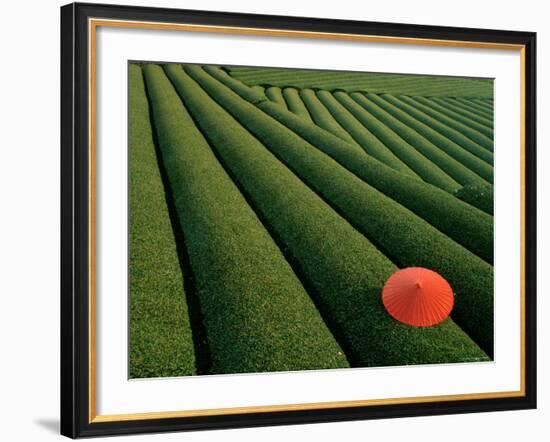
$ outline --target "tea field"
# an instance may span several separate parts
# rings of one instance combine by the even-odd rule
[[[261,68],[131,63],[129,68],[130,298],[130,378],[488,361],[493,357],[493,88],[491,80]],[[397,322],[385,310],[380,297],[385,282],[397,269],[414,266],[430,268],[444,277],[454,289],[455,305],[450,318],[433,327],[413,327]]]

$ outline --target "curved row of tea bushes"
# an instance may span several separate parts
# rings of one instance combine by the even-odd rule
[[[430,101],[421,97],[415,97],[399,96],[399,99],[446,125],[453,128],[492,153],[494,149],[494,144],[492,139],[481,132],[445,114],[430,106]]]
[[[428,363],[458,360],[470,357],[476,360],[486,360],[486,356],[451,319],[437,326],[426,328],[410,327],[393,320],[386,312],[380,300],[380,292],[386,280],[397,268],[367,240],[284,165],[256,138],[218,104],[194,81],[183,72],[173,72],[173,79],[181,96],[223,163],[270,229],[317,300],[318,305],[347,354],[352,366],[371,366]],[[264,115],[275,130],[269,136],[275,136],[282,129],[284,133],[293,134],[258,109],[235,95],[229,100],[218,95],[210,86],[207,91],[231,107],[236,104],[236,113],[241,115],[241,109],[253,116]],[[216,89],[223,88],[230,91],[197,67],[185,67],[187,74],[200,82],[217,83]],[[290,138],[283,135],[278,144],[285,144],[288,150],[296,150],[297,156],[309,155],[303,148],[303,141],[296,144],[297,135]]]
[[[335,92],[333,95],[343,107],[349,111],[353,116],[386,146],[403,162],[425,181],[451,193],[462,186],[452,178],[440,168],[419,152],[390,128],[371,114],[364,108],[347,94],[342,92]]]
[[[424,87],[417,87],[418,81],[409,79],[401,80],[389,79],[384,74],[381,79],[375,81],[369,80],[366,82],[346,75],[340,76],[336,79],[327,81],[326,77],[322,75],[304,77],[300,76],[290,78],[259,75],[255,77],[245,78],[239,76],[235,77],[249,85],[266,84],[282,87],[293,87],[299,89],[312,88],[316,89],[333,90],[338,89],[350,92],[357,91],[364,92],[401,94],[427,96],[446,97],[455,93],[458,87],[439,86],[434,83],[429,84]],[[466,94],[464,97],[471,98],[473,95]]]
[[[261,103],[258,107],[317,148],[328,155],[364,181],[407,208],[469,250],[489,263],[493,264],[493,219],[469,204],[461,202],[447,192],[427,183],[391,169],[374,159],[357,151],[341,140],[320,132],[315,126],[307,124],[292,114],[285,113],[269,104]]]
[[[246,74],[240,73],[238,78],[242,81],[250,81],[251,83],[255,83],[259,81],[265,81],[288,82],[289,85],[294,86],[293,80],[304,81],[322,81],[327,79],[327,73],[324,71],[316,71],[290,70],[292,71],[270,72],[262,71]],[[357,82],[357,76],[355,73],[343,72],[338,72],[338,81],[343,84]]]
[[[309,72],[305,74],[297,74],[293,73],[290,76],[286,73],[279,75],[268,75],[260,74],[253,76],[248,76],[244,78],[239,77],[240,80],[251,85],[258,84],[275,84],[282,87],[308,88],[307,84],[312,84],[312,87],[322,87],[330,90],[337,86],[343,89],[364,89],[364,82],[357,79],[356,75],[347,73],[340,73],[336,79],[328,80],[326,74],[322,72]],[[386,77],[380,80],[368,80],[371,86],[377,88],[382,87],[388,82]],[[398,80],[390,80],[393,85],[398,86],[404,82],[410,85],[410,79]]]
[[[453,103],[450,103],[440,97],[431,97],[430,101],[440,106],[455,115],[458,115],[466,121],[472,126],[476,128],[482,128],[488,131],[492,134],[493,130],[493,121],[488,121],[476,115],[464,110]]]
[[[129,122],[129,171],[131,183],[129,201],[132,221],[129,225],[129,378],[135,378],[196,375],[194,347],[188,309],[177,251],[168,208],[164,195],[164,187],[159,170],[151,125],[147,98],[141,68],[133,63],[130,67],[129,96],[130,105]]]
[[[475,183],[480,184],[487,182],[478,175],[448,154],[444,149],[435,145],[425,137],[412,128],[403,123],[386,110],[381,107],[375,100],[371,94],[352,93],[349,95],[367,111],[381,122],[391,129],[403,139],[455,180],[462,185]],[[334,95],[340,95],[344,93],[338,92]]]
[[[489,115],[494,116],[494,110],[493,103],[480,99],[475,98],[471,98],[467,100],[469,103],[478,105],[480,109],[484,109],[489,112]]]
[[[253,104],[257,104],[267,100],[272,100],[272,98],[267,96],[267,92],[273,88],[269,87],[262,92],[255,90],[251,87],[247,86],[246,88],[242,88],[242,97],[246,100]],[[228,77],[228,78],[232,78],[224,69],[217,66],[205,65],[204,69],[222,74]],[[282,89],[278,88],[282,99],[286,108],[286,102],[282,92]],[[278,99],[277,94],[278,94],[276,90],[274,90],[269,93]],[[187,65],[183,64],[185,65],[181,65],[184,70],[186,66],[197,66],[195,65]],[[242,83],[238,80],[233,80],[240,83]]]
[[[468,186],[465,186],[457,191],[455,195],[460,199],[492,216],[494,211],[494,194],[492,186],[483,186],[472,185]]]
[[[309,70],[276,68],[243,69],[242,67],[228,67],[227,69],[233,77],[238,79],[249,85],[262,84],[268,84],[283,87],[290,86],[298,88],[316,88],[332,90],[337,88],[348,91],[367,91],[377,93],[387,93],[430,96],[492,97],[492,82],[488,80],[473,81],[469,79],[433,77],[415,77],[407,75],[393,74],[395,75],[358,72]]]
[[[338,85],[353,85],[363,89],[371,87],[383,87],[387,85],[403,86],[414,85],[417,89],[421,89],[428,84],[430,90],[448,91],[450,83],[472,85],[471,81],[465,82],[459,79],[423,78],[420,79],[398,74],[394,75],[355,72],[307,70],[290,70],[280,69],[277,73],[274,70],[260,69],[254,72],[246,72],[240,71],[237,73],[235,68],[231,68],[230,72],[243,82],[248,82],[251,84],[257,84],[273,82],[285,82],[289,85],[296,86],[295,82],[301,83],[306,82],[314,82],[325,81],[329,86]]]
[[[426,144],[422,138],[416,136],[415,132],[423,137],[431,143],[435,149],[440,149],[477,175],[470,180],[472,182],[479,182],[478,177],[482,178],[489,183],[493,183],[493,170],[492,166],[474,155],[450,139],[444,136],[421,121],[413,117],[390,102],[374,94],[367,94],[370,100],[409,128],[414,130],[409,137],[404,134],[400,134],[412,144],[414,142],[415,147],[421,143]],[[468,176],[465,176],[465,180],[468,181]],[[408,129],[407,133],[411,132]]]
[[[487,164],[492,165],[494,161],[493,154],[459,131],[431,116],[427,113],[413,106],[405,101],[403,97],[397,97],[385,94],[380,96],[387,101],[421,122],[438,132],[444,137],[454,142],[465,149],[472,154],[486,162]]]
[[[264,87],[263,87],[259,85],[256,85],[252,87],[253,90],[261,94],[264,94],[265,92]]]
[[[491,357],[493,350],[493,271],[492,266],[452,240],[414,213],[369,185],[292,131],[241,97],[198,67],[187,67],[186,71],[220,104],[296,174],[299,178],[320,195],[358,230],[371,240],[384,254],[400,267],[419,266],[433,269],[449,281],[456,294],[453,318]]]
[[[282,94],[282,92],[281,88],[274,86],[270,87],[268,87],[265,91],[265,95],[272,101],[283,106],[286,109],[288,109],[286,102]]]
[[[309,124],[293,114],[283,110],[269,102],[260,102],[258,107],[304,139],[372,186],[414,212],[435,227],[489,263],[493,264],[493,219],[474,207],[459,200],[447,192],[420,180],[394,170],[338,138],[314,125]],[[247,87],[237,80],[231,78],[221,71],[204,68],[215,78],[240,95]]]
[[[301,89],[300,95],[310,114],[315,124],[324,129],[332,133],[342,139],[353,144],[357,144],[353,138],[338,122],[319,100],[313,90],[309,89]]]
[[[462,123],[467,126],[479,132],[487,137],[491,140],[495,140],[494,139],[493,129],[486,126],[478,122],[464,116],[439,103],[432,98],[428,99],[423,97],[415,96],[414,99],[423,104],[430,107],[435,110],[441,113],[458,122]]]
[[[466,109],[470,110],[470,111],[490,120],[493,121],[494,115],[493,109],[484,105],[478,103],[470,99],[465,99],[459,97],[455,99],[455,102],[464,105]]]
[[[302,101],[298,92],[295,88],[285,88],[283,91],[283,96],[285,99],[288,109],[295,114],[305,119],[310,122],[314,122],[313,121],[306,107]]]
[[[447,97],[436,97],[440,104],[447,107],[464,116],[480,123],[492,129],[494,128],[493,115],[487,115],[477,110],[473,109],[468,105],[457,100],[458,97],[453,98]]]
[[[318,91],[317,95],[319,99],[332,115],[346,130],[367,153],[390,167],[401,172],[418,176],[416,173],[391,150],[374,135],[359,121],[355,117],[355,116],[336,100],[330,92],[326,91]]]
[[[301,283],[269,234],[218,161],[207,142],[186,110],[174,88],[159,65],[147,65],[145,72],[161,152],[173,192],[174,201],[185,237],[190,263],[193,271],[208,341],[212,364],[211,373],[229,373],[347,367],[348,363],[340,348]],[[182,70],[178,65],[169,65],[167,71]]]
[[[447,104],[459,113],[461,113],[466,117],[468,117],[485,125],[491,128],[493,127],[493,116],[486,113],[473,108],[469,105],[458,100],[458,98],[454,98],[442,97],[440,102],[443,102]]]

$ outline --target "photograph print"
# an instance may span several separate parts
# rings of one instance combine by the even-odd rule
[[[462,363],[486,363],[493,360],[493,79],[400,74],[129,61],[129,379]]]

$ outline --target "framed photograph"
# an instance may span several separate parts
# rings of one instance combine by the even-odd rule
[[[89,4],[72,4],[61,7],[61,433],[73,437],[288,424],[536,408],[536,270],[535,81],[536,39],[535,33]]]

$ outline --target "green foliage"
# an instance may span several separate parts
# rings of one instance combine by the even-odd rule
[[[181,270],[162,181],[158,166],[141,68],[133,63],[130,67],[129,96],[129,172],[130,176],[129,271],[130,294],[129,299],[129,378],[191,375],[196,374],[194,348]]]
[[[458,130],[443,122],[438,119],[433,117],[427,112],[415,107],[406,101],[407,97],[397,97],[385,94],[381,96],[382,98],[431,128],[441,134],[444,139],[448,139],[461,146],[469,152],[492,166],[494,161],[493,157],[493,153],[489,151],[468,137]],[[431,142],[435,142],[435,137]],[[491,146],[492,142],[488,140]]]
[[[175,205],[179,215],[199,298],[212,361],[211,373],[229,373],[348,367],[346,359],[307,293],[271,237],[214,155],[207,142],[194,123],[162,69],[156,65],[149,65],[145,69],[159,145],[174,194]],[[166,68],[168,72],[181,71],[179,66],[171,65]]]
[[[493,109],[491,81],[457,83],[407,76],[306,71],[236,68],[224,68],[247,78],[248,86],[218,68],[147,65],[144,69],[149,98],[147,103],[141,68],[132,64],[130,71],[130,367],[131,377],[173,376],[197,373],[191,328],[203,322],[212,361],[211,374],[488,360],[493,351],[493,247],[492,188],[485,180],[492,181],[492,128]],[[390,318],[379,299],[384,282],[398,267],[423,266],[441,273],[451,284],[455,293],[455,308],[450,318],[436,327],[412,328]],[[342,91],[374,91],[387,92],[407,90],[430,98],[368,94],[369,111]],[[184,234],[188,260],[180,264],[170,218]],[[449,99],[451,87],[464,93],[482,86],[491,94]],[[159,172],[147,105],[152,108],[161,166],[166,177]],[[200,301],[200,310],[188,312],[186,297]],[[305,89],[322,84],[330,90]]]
[[[186,71],[219,103],[298,176],[304,182],[317,193],[371,241],[399,267],[419,266],[426,267],[438,272],[450,282],[456,294],[456,301],[453,317],[470,336],[491,356],[493,351],[493,269],[490,265],[455,242],[409,210],[372,187],[277,121],[248,102],[198,67],[187,67]],[[248,153],[259,164],[266,164],[257,160],[258,154]],[[267,102],[259,102],[259,106],[268,106]],[[376,268],[381,264],[374,265],[371,257],[371,267]],[[307,212],[302,201],[299,207]],[[328,238],[325,234],[322,241],[327,242]],[[288,193],[289,186],[283,186]],[[279,106],[275,106],[278,111],[282,112]],[[335,137],[323,131],[328,136]]]
[[[471,185],[463,187],[456,192],[456,196],[462,200],[478,208],[491,215],[493,215],[494,208],[493,207],[494,195],[492,186],[486,186]]]
[[[492,154],[493,150],[493,140],[489,137],[464,123],[453,118],[435,109],[430,101],[421,97],[411,98],[413,97],[400,96],[399,99],[428,115],[434,119],[454,129],[482,147],[487,150]]]
[[[401,137],[393,130],[374,116],[347,94],[341,92],[337,92],[333,94],[339,102],[373,134],[393,152],[400,160],[404,162],[419,176],[425,181],[451,193],[461,186],[445,172],[422,154]]]
[[[457,144],[450,139],[444,136],[419,120],[413,117],[390,101],[373,94],[368,94],[369,99],[397,120],[420,135],[424,140],[414,134],[410,141],[416,140],[425,144],[426,139],[433,145],[435,149],[440,149],[464,166],[475,173],[475,182],[480,182],[478,177],[482,177],[486,182],[492,184],[493,180],[493,169],[491,166]],[[467,181],[468,176],[464,177]]]
[[[310,122],[314,122],[313,121],[306,107],[302,101],[299,95],[297,90],[293,88],[285,88],[283,91],[283,95],[285,99],[288,109],[295,114],[305,119]]]
[[[353,114],[337,101],[331,93],[327,91],[318,91],[317,95],[321,101],[331,113],[338,122],[349,132],[364,150],[368,154],[396,170],[409,175],[418,176],[414,171],[385,145],[359,121],[355,118]]]
[[[376,100],[380,100],[379,98],[370,94],[366,95],[358,93],[352,93],[351,97],[382,123],[391,129],[423,155],[439,167],[457,182],[463,185],[475,183],[480,184],[487,183],[481,177],[448,154],[443,146],[437,146],[411,127],[404,123],[394,116],[386,109],[382,108]]]
[[[440,103],[434,98],[428,99],[424,97],[411,97],[419,102],[430,107],[434,110],[449,117],[450,119],[463,124],[487,137],[492,141],[493,139],[493,129],[461,114],[448,107]],[[490,150],[493,151],[493,145],[491,142]]]
[[[366,91],[376,93],[382,93],[429,96],[464,97],[476,97],[493,98],[493,81],[483,79],[477,80],[460,78],[420,76],[395,74],[385,74],[343,71],[327,71],[277,68],[263,68],[230,66],[226,68],[234,78],[241,80],[248,85],[265,84],[282,87],[292,86],[298,88],[315,88],[331,90],[338,89],[349,91]]]
[[[465,106],[465,108],[478,115],[485,118],[490,120],[492,122],[494,117],[494,113],[492,107],[489,107],[472,99],[458,98],[454,102],[459,103]]]
[[[265,91],[263,87],[258,85],[256,85],[252,87],[253,90],[261,94],[264,94]]]
[[[286,102],[282,94],[282,92],[281,88],[277,87],[270,87],[265,89],[265,95],[272,101],[283,106],[286,110],[287,108]]]
[[[372,207],[374,217],[379,215],[377,200],[383,197],[322,153],[266,114],[241,98],[196,66],[187,66],[184,73],[169,66],[171,77],[185,103],[222,161],[289,258],[307,286],[354,366],[369,366],[447,362],[469,359],[486,360],[486,356],[451,319],[437,326],[424,328],[410,327],[393,320],[385,311],[380,296],[385,281],[397,268],[362,235],[298,178],[296,174],[332,203],[348,184],[356,190],[351,193],[347,204],[355,210],[357,203]],[[470,295],[456,294],[461,303]],[[280,105],[268,103],[281,111]],[[368,215],[365,223],[374,221]],[[322,193],[318,186],[329,190]]]
[[[310,114],[314,122],[320,127],[332,133],[342,139],[353,144],[357,144],[353,138],[335,119],[331,114],[319,100],[312,89],[304,89],[300,91],[300,95]]]
[[[391,169],[360,150],[327,132],[268,102],[262,102],[257,105],[269,115],[332,158],[369,184],[417,214],[441,231],[488,262],[493,263],[493,219],[475,208],[458,200],[450,194],[434,186]],[[243,85],[219,70],[204,68],[213,76],[239,94],[243,92]]]
[[[434,101],[445,107],[447,107],[453,111],[481,124],[493,130],[493,118],[487,115],[481,113],[477,111],[473,110],[468,106],[460,102],[455,99],[444,97],[439,97],[434,99]]]
[[[471,98],[467,100],[467,101],[473,105],[477,105],[480,109],[485,109],[492,118],[494,115],[494,110],[492,101],[491,103],[485,100],[477,98]]]

